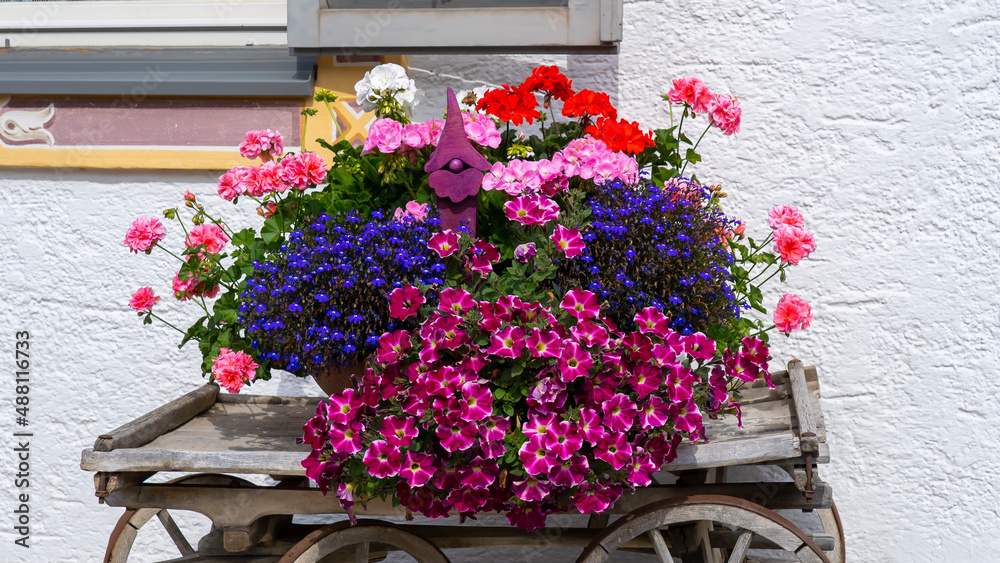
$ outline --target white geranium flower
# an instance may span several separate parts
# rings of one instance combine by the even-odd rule
[[[388,63],[377,66],[368,72],[355,86],[357,104],[361,104],[365,111],[375,111],[378,107],[380,100],[391,97],[408,112],[419,103],[423,96],[423,92],[416,88],[414,81],[408,78],[404,68],[394,63]]]

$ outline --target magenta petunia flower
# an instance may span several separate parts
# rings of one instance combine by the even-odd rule
[[[604,423],[606,427],[613,431],[622,432],[629,430],[633,424],[637,413],[637,409],[635,403],[624,394],[617,393],[610,399],[603,402],[602,406],[604,414]]]
[[[429,454],[421,453],[413,451],[408,451],[399,471],[399,476],[407,482],[411,487],[420,487],[430,482],[434,472],[434,458]]]
[[[443,366],[426,374],[425,387],[428,395],[436,395],[447,398],[453,397],[457,391],[460,375],[458,371],[449,366]]]
[[[678,364],[671,367],[667,380],[667,389],[670,400],[674,402],[684,401],[690,399],[693,394],[693,385],[697,378],[683,365]]]
[[[581,436],[586,440],[593,445],[606,438],[607,434],[604,429],[601,417],[596,410],[588,408],[582,408],[579,413],[580,419],[578,423],[578,429]]]
[[[140,287],[129,300],[129,306],[139,313],[151,310],[153,306],[161,300],[160,296],[156,296],[150,287]]]
[[[664,335],[669,328],[669,321],[657,307],[646,307],[636,314],[633,320],[638,326],[640,332],[644,334],[649,333],[660,335]]]
[[[480,434],[483,439],[487,441],[494,442],[502,441],[506,435],[506,432],[509,426],[509,420],[505,418],[497,416],[492,416],[482,423],[480,427]]]
[[[329,400],[331,404],[329,419],[333,422],[344,424],[354,422],[357,413],[362,404],[361,400],[354,389],[348,388],[343,391],[331,395]]]
[[[607,330],[595,324],[589,320],[581,320],[575,326],[571,327],[570,331],[580,344],[587,347],[595,347],[605,348],[609,342],[609,336]]]
[[[604,488],[594,484],[585,483],[580,485],[572,500],[573,504],[581,514],[585,514],[605,511],[613,503],[604,492]]]
[[[715,342],[709,338],[704,333],[698,332],[693,334],[683,337],[684,351],[694,359],[703,360],[711,359],[714,355],[716,350]]]
[[[723,363],[728,377],[735,378],[748,383],[755,381],[760,371],[758,366],[740,353],[734,353],[729,350],[725,350],[723,357]]]
[[[674,348],[664,344],[655,344],[652,348],[652,364],[658,367],[667,367],[675,363],[678,353]]]
[[[369,469],[371,475],[377,478],[381,478],[392,477],[398,474],[401,468],[402,453],[395,447],[382,440],[372,441],[362,460],[362,461]]]
[[[428,242],[428,248],[437,252],[442,259],[455,253],[459,248],[459,235],[451,230],[447,230],[434,234]]]
[[[376,358],[378,362],[386,364],[395,362],[405,351],[411,347],[410,336],[409,332],[405,330],[398,330],[391,333],[387,332],[382,335],[379,340],[379,347],[376,353]]]
[[[589,352],[581,346],[575,342],[570,341],[565,343],[559,358],[559,370],[562,381],[569,382],[586,375],[594,364]]]
[[[653,343],[649,338],[636,332],[633,332],[626,335],[622,338],[622,344],[629,353],[632,360],[637,361],[643,361],[648,360],[653,357]]]
[[[364,426],[356,421],[348,424],[342,424],[332,423],[330,426],[329,436],[331,445],[335,453],[345,454],[354,454],[362,449],[362,434],[364,430]]]
[[[556,377],[543,377],[537,381],[532,387],[527,399],[528,406],[539,414],[552,414],[564,411],[568,395],[566,391],[566,384]]]
[[[545,446],[549,452],[559,459],[564,460],[568,459],[582,447],[582,440],[576,426],[567,421],[558,421],[548,427],[545,437]]]
[[[470,257],[467,264],[470,270],[479,274],[485,276],[493,271],[492,264],[500,260],[500,255],[498,249],[493,245],[483,240],[477,240],[473,246]]]
[[[529,419],[523,424],[522,429],[523,434],[529,439],[535,435],[546,436],[548,429],[555,421],[555,414],[549,414],[533,416],[529,412]]]
[[[131,223],[125,235],[124,244],[134,253],[145,252],[148,254],[157,243],[165,238],[166,232],[162,223],[158,218],[152,217],[139,217]]]
[[[474,422],[480,421],[492,414],[492,406],[493,396],[487,384],[475,382],[467,382],[462,387],[462,391],[463,399],[460,404],[459,416],[464,420]]]
[[[639,411],[639,423],[643,430],[647,430],[664,426],[669,419],[669,404],[662,400],[659,396],[653,395],[642,405]]]
[[[592,318],[600,312],[600,307],[596,295],[589,291],[577,288],[567,292],[560,306],[572,316],[580,320]]]
[[[507,512],[506,517],[509,524],[525,531],[531,532],[545,527],[546,515],[539,507],[532,505],[516,505]]]
[[[538,358],[551,358],[560,356],[562,349],[562,340],[555,331],[543,331],[538,328],[532,328],[532,333],[526,338],[526,344],[532,356]]]
[[[545,445],[546,436],[537,434],[532,436],[523,444],[519,450],[519,457],[525,469],[529,475],[536,476],[542,474],[547,473],[552,466],[553,460],[549,455]]]
[[[586,247],[579,233],[578,229],[568,229],[561,225],[557,225],[551,238],[556,244],[558,248],[564,252],[567,258],[572,258],[580,254]]]
[[[411,417],[388,416],[382,421],[381,432],[388,444],[401,448],[410,446],[418,433],[416,426],[416,419]]]
[[[652,462],[650,454],[642,454],[642,455],[634,456],[631,461],[628,468],[629,472],[629,482],[635,485],[644,487],[652,484],[652,473],[659,467]]]
[[[410,284],[393,290],[389,295],[390,305],[390,317],[403,320],[416,313],[419,308],[426,300],[420,290]]]
[[[516,497],[526,502],[539,502],[545,499],[551,491],[551,485],[545,481],[540,481],[530,477],[522,481],[517,481],[513,483],[512,491]]]
[[[472,298],[470,293],[460,288],[448,288],[441,291],[439,295],[439,304],[438,309],[443,312],[457,315],[461,315],[475,307],[477,303]]]
[[[477,457],[471,461],[468,465],[459,472],[462,485],[473,490],[484,489],[488,488],[495,482],[499,472],[498,464],[494,461]]]
[[[463,420],[455,413],[450,414],[444,423],[440,424],[436,430],[436,434],[440,441],[443,448],[448,452],[463,451],[469,449],[475,442],[479,432],[475,423]]]
[[[487,351],[488,354],[494,355],[503,358],[515,358],[519,356],[526,346],[525,340],[524,329],[518,326],[508,326],[493,334],[491,338],[491,344]]]
[[[522,263],[526,263],[532,257],[536,255],[536,245],[532,242],[519,245],[515,248],[514,255],[517,260]]]
[[[699,433],[703,433],[702,420],[702,415],[696,403],[692,399],[685,400],[687,401],[674,403],[670,407],[670,415],[675,421],[675,429],[681,431],[688,432],[694,434]]]
[[[663,381],[661,370],[645,362],[636,364],[631,374],[631,379],[630,383],[640,399],[645,397],[659,388]]]
[[[594,448],[594,457],[610,464],[615,470],[620,470],[629,460],[632,454],[632,447],[627,438],[627,435],[623,432],[614,432],[608,434],[605,438],[597,443]]]
[[[486,504],[490,497],[490,492],[486,490],[473,490],[465,488],[457,488],[450,493],[447,498],[447,502],[457,510],[463,513],[472,513],[476,512]]]
[[[590,473],[590,468],[586,457],[582,455],[573,455],[569,458],[556,461],[548,472],[549,480],[553,485],[561,487],[574,487],[581,484]]]

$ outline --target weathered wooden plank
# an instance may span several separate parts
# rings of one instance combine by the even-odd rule
[[[216,402],[222,404],[242,404],[265,405],[283,405],[310,406],[315,409],[322,397],[290,397],[263,395],[235,394],[224,394],[220,393]]]
[[[90,471],[124,472],[165,471],[258,474],[305,475],[301,463],[305,456],[301,451],[272,452],[247,450],[243,451],[208,451],[190,452],[149,448],[137,448],[107,452],[96,452],[91,449],[83,450],[81,468]]]
[[[787,433],[782,433],[767,436],[748,438],[739,441],[713,442],[694,444],[687,442],[680,445],[677,450],[677,458],[663,469],[671,471],[759,463],[801,457],[801,452],[798,447],[799,439]]]
[[[788,365],[788,370],[798,427],[798,433],[801,440],[800,447],[803,452],[812,453],[818,450],[817,426],[813,408],[812,398],[808,388],[803,366],[800,360],[792,360]]]
[[[111,451],[117,449],[138,447],[179,426],[209,408],[215,401],[219,393],[219,387],[214,384],[207,384],[150,412],[98,438],[94,445],[95,451]]]
[[[729,556],[728,563],[742,563],[750,547],[751,541],[754,535],[752,531],[745,531],[740,534]]]

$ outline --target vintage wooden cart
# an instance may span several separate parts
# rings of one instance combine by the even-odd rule
[[[307,482],[301,464],[308,447],[297,443],[304,422],[313,415],[318,399],[219,394],[215,385],[206,385],[97,439],[93,448],[83,451],[81,468],[95,472],[96,493],[101,502],[127,509],[110,535],[105,558],[106,562],[126,562],[144,525],[156,518],[179,549],[179,556],[163,554],[162,561],[237,563],[369,562],[382,560],[391,552],[401,552],[421,563],[448,563],[447,553],[465,548],[528,547],[533,555],[519,560],[544,561],[546,547],[577,547],[583,550],[577,561],[591,563],[610,560],[714,563],[752,561],[844,562],[844,541],[830,486],[819,479],[817,465],[829,462],[824,423],[818,400],[820,392],[816,370],[793,360],[786,371],[773,374],[774,390],[759,382],[744,389],[742,430],[733,417],[707,422],[708,443],[681,445],[678,458],[657,475],[657,484],[623,496],[607,514],[592,515],[586,525],[559,529],[557,533],[526,532],[512,527],[443,524],[417,517],[414,522],[392,523],[377,518],[406,515],[404,509],[380,501],[357,507],[361,521],[309,526],[291,522],[293,515],[344,513],[335,494],[325,497]],[[792,478],[751,483],[726,482],[736,466],[771,465],[784,469]],[[171,511],[195,511],[211,519],[212,531],[192,545],[171,516]],[[774,510],[799,509],[816,521],[810,535]],[[166,483],[146,483],[156,472],[191,472]],[[277,484],[266,486],[251,484],[241,474],[269,475]]]

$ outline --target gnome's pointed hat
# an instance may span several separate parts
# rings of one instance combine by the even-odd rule
[[[462,114],[456,97],[452,89],[447,88],[448,103],[446,120],[436,149],[425,164],[425,171],[429,173],[429,184],[439,197],[447,198],[456,203],[476,194],[481,184],[484,172],[491,168],[489,161],[473,147],[466,134]]]

